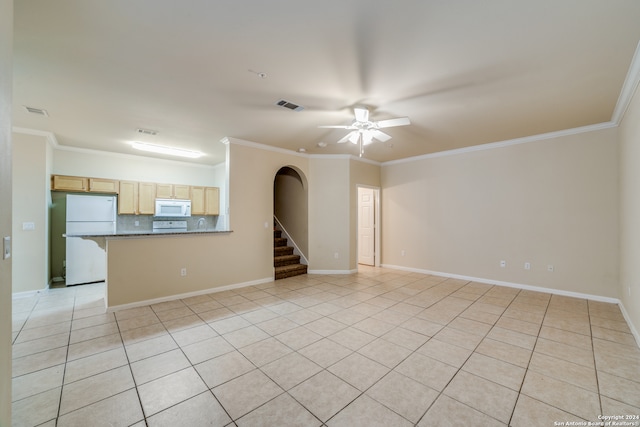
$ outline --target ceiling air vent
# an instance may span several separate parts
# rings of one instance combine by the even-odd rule
[[[301,111],[305,108],[304,107],[285,100],[280,100],[275,103],[275,105],[295,111]]]
[[[139,129],[136,129],[138,133],[146,135],[150,135],[154,136],[158,134],[158,131],[147,129],[137,128]]]
[[[34,114],[40,115],[46,117],[48,117],[48,114],[46,110],[32,107],[24,106],[27,112]]]

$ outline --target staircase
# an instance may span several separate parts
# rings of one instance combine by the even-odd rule
[[[274,230],[274,256],[275,278],[276,280],[299,275],[306,274],[307,272],[307,265],[300,264],[300,255],[293,255],[294,248],[290,246],[287,246],[287,238],[282,237],[282,230]]]

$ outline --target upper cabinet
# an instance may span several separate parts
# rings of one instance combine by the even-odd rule
[[[120,191],[118,199],[118,214],[150,215],[154,214],[155,204],[155,200],[156,184],[152,183],[129,181],[120,181]]]
[[[192,204],[191,211],[192,215],[219,215],[219,188],[215,187],[191,187],[191,200]]]
[[[96,178],[89,178],[89,192],[114,193],[118,194],[119,190],[119,180]]]
[[[84,177],[53,175],[52,178],[51,190],[68,191],[88,191],[88,179]]]
[[[118,198],[118,214],[138,214],[138,183],[131,181],[120,181],[120,192]]]
[[[190,186],[186,185],[166,184],[156,184],[156,198],[173,199],[171,198],[180,199],[190,199]]]
[[[118,194],[119,190],[119,180],[96,178],[91,178],[71,176],[53,175],[52,180],[51,189],[58,191],[83,192],[111,193]]]
[[[118,194],[118,214],[153,215],[155,211],[155,198],[192,200],[191,215],[219,215],[219,187],[192,186],[177,184],[165,184],[98,178],[52,175],[51,180],[51,189],[56,191],[109,193]]]

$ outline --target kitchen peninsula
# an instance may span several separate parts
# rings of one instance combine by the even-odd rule
[[[107,276],[105,290],[105,300],[107,309],[111,311],[207,293],[234,284],[225,272],[230,270],[226,267],[237,261],[232,259],[227,249],[229,237],[232,231],[202,230],[155,232],[143,231],[126,232],[97,236],[86,235],[66,236],[106,241],[106,260]]]

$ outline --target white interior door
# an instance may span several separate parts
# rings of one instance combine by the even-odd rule
[[[373,189],[358,187],[358,264],[375,265],[375,192]]]

